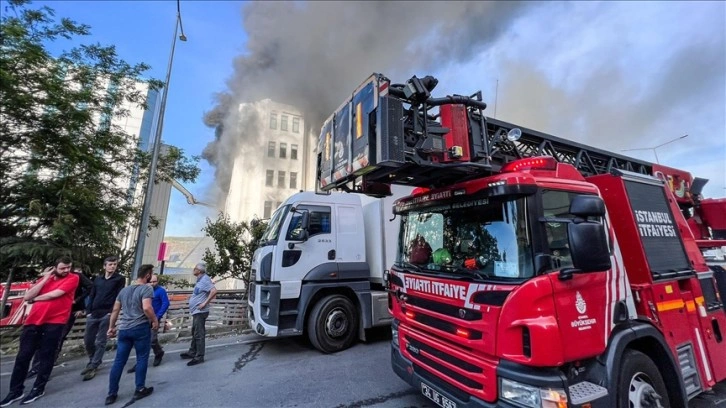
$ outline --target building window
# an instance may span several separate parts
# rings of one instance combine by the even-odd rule
[[[284,188],[285,186],[285,171],[278,171],[278,187],[280,188]]]
[[[286,159],[287,143],[282,143],[281,141],[280,146],[280,148],[279,157],[284,159],[285,157]]]
[[[277,127],[277,114],[275,113],[271,113],[270,116],[270,128],[272,129],[276,129]]]
[[[275,147],[276,143],[272,141],[270,142],[268,142],[268,147],[267,156],[273,158],[275,157]]]
[[[274,171],[272,170],[267,170],[266,173],[266,181],[265,185],[268,186],[273,186]]]
[[[294,144],[292,144],[291,147],[291,154],[290,156],[291,160],[297,160],[298,145]]]
[[[268,219],[270,218],[272,210],[272,202],[270,201],[265,201],[264,204],[264,217],[262,218]]]
[[[292,131],[295,133],[299,133],[300,118],[296,117],[295,116],[292,120]]]
[[[288,129],[288,116],[286,115],[281,115],[280,128],[283,131],[287,131]]]
[[[290,188],[292,189],[296,189],[297,187],[297,173],[295,172],[291,172],[290,175]]]

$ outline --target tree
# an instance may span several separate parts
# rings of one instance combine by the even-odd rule
[[[255,251],[259,246],[259,242],[265,231],[268,223],[256,219],[250,222],[233,222],[225,213],[220,213],[216,221],[206,220],[206,225],[203,229],[207,236],[211,237],[215,244],[215,254],[207,248],[202,260],[206,263],[208,276],[218,281],[229,278],[242,279],[245,283],[243,298],[247,296],[247,290],[249,283],[252,260]]]
[[[114,46],[80,45],[53,57],[46,48],[49,43],[62,38],[71,40],[91,34],[89,26],[64,18],[56,19],[54,11],[48,7],[34,8],[25,0],[5,1],[0,18],[0,277],[5,278],[12,271],[16,280],[33,278],[42,266],[60,255],[71,255],[76,263],[83,263],[87,270],[100,271],[102,259],[108,255],[120,255],[122,268],[132,259],[135,248],[123,248],[123,237],[140,217],[141,197],[129,188],[129,180],[141,189],[148,174],[149,155],[141,150],[135,137],[126,133],[117,123],[130,114],[129,107],[137,106],[146,107],[146,89],[138,84],[146,84],[151,90],[159,90],[163,85],[159,80],[142,80],[149,66],[143,63],[131,65],[118,57]],[[173,148],[160,161],[156,181],[172,177],[185,182],[193,182],[199,174],[198,157],[187,158],[179,148]]]

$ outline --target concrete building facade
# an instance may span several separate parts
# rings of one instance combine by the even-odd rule
[[[239,143],[240,149],[233,166],[229,190],[225,205],[225,211],[233,221],[249,221],[254,218],[268,219],[277,207],[289,196],[302,190],[314,190],[314,174],[315,164],[313,148],[313,136],[305,133],[305,120],[300,111],[289,105],[281,104],[268,99],[257,102],[239,105],[241,127],[244,123],[244,129],[238,129],[243,138]]]

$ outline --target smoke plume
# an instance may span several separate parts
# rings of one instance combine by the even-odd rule
[[[243,140],[256,137],[238,122],[253,119],[240,116],[238,104],[267,98],[298,107],[305,115],[306,130],[316,134],[323,122],[371,72],[384,73],[395,82],[402,82],[411,76],[436,75],[441,81],[434,94],[472,92],[482,88],[492,116],[495,99],[494,82],[500,80],[496,117],[579,142],[617,152],[629,148],[652,147],[688,132],[688,140],[657,151],[663,164],[698,171],[712,163],[701,176],[716,180],[710,184],[718,196],[722,195],[726,170],[726,73],[726,6],[722,3],[638,3],[436,2],[248,2],[242,9],[243,24],[248,34],[247,53],[234,59],[234,72],[216,105],[204,118],[206,124],[217,129],[215,140],[208,145],[203,156],[215,167],[218,190],[226,193],[232,164]],[[653,152],[642,151],[623,153],[654,162]]]
[[[415,74],[422,76],[432,69],[467,60],[498,39],[516,19],[536,4],[531,2],[367,2],[319,2],[301,3],[279,2],[249,2],[242,8],[243,24],[248,34],[247,53],[234,60],[234,73],[227,83],[228,89],[217,97],[217,105],[203,117],[206,125],[216,128],[216,138],[205,149],[203,157],[215,167],[217,188],[223,193],[227,191],[233,162],[239,151],[240,141],[256,137],[239,124],[238,104],[267,99],[296,106],[305,116],[306,132],[317,133],[323,122],[354,88],[373,72],[382,72],[395,81],[402,81]]]

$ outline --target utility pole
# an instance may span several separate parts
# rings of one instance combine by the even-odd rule
[[[168,94],[177,34],[180,29],[181,33],[178,38],[182,41],[188,40],[183,31],[180,9],[180,1],[177,0],[177,13],[171,50],[166,75],[156,131],[154,140],[151,163],[147,185],[144,195],[144,202],[136,246],[134,263],[131,271],[130,276],[134,276],[134,274],[142,264],[143,254],[149,223],[151,202],[159,156],[165,109]]]

